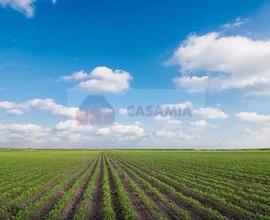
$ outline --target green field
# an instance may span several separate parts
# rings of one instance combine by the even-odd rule
[[[42,150],[38,151],[22,150],[0,150],[0,219],[156,219],[270,219],[270,151],[264,151],[145,151],[124,151],[119,150],[105,151],[56,151]]]

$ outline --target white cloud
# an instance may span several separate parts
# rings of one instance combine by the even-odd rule
[[[213,32],[201,36],[193,35],[183,42],[175,52],[170,62],[172,64],[180,65],[181,71],[183,75],[173,81],[179,86],[194,91],[201,91],[205,88],[206,89],[222,90],[234,88],[243,89],[247,89],[250,93],[255,94],[270,93],[270,64],[269,60],[270,56],[270,40],[254,40],[244,36],[221,36],[221,33]],[[200,72],[200,76],[197,76],[198,72]]]
[[[259,126],[259,128],[251,129],[246,128],[241,130],[249,137],[249,141],[239,142],[234,142],[239,139],[239,133],[231,138],[225,138],[225,143],[221,136],[215,136],[215,133],[211,134],[205,132],[209,131],[205,129],[203,135],[201,127],[189,129],[184,128],[172,130],[163,127],[162,129],[146,130],[141,123],[127,124],[115,124],[105,127],[92,127],[89,125],[81,125],[75,120],[66,120],[58,123],[49,129],[36,124],[19,124],[21,123],[8,124],[0,123],[0,146],[11,147],[32,147],[43,148],[47,147],[68,148],[96,148],[100,147],[105,148],[119,147],[128,148],[133,147],[154,148],[158,147],[163,148],[186,148],[190,147],[199,148],[212,147],[214,148],[220,145],[222,139],[222,147],[231,147],[233,142],[235,147],[255,146],[262,147],[269,143],[269,128]],[[201,126],[203,123],[197,121],[193,125],[197,125]],[[257,135],[251,137],[250,134]]]
[[[228,117],[228,115],[220,109],[219,108],[207,107],[202,108],[194,109],[192,103],[189,101],[185,101],[187,102],[183,102],[174,104],[165,104],[161,105],[161,108],[164,110],[172,110],[170,111],[176,110],[180,112],[181,113],[180,116],[190,115],[191,116],[193,114],[200,116],[204,118],[215,119],[224,119]],[[157,121],[163,119],[163,121],[167,120],[168,121],[173,118],[169,117],[172,115],[165,115],[168,117],[162,117],[159,115],[154,119]]]
[[[241,138],[237,138],[239,139],[235,140],[236,144],[233,145],[237,148],[242,147],[249,148],[269,148],[269,141],[270,129],[269,127],[261,126],[257,126],[259,127],[247,128],[243,129],[243,133],[241,136]]]
[[[81,146],[87,146],[94,136],[91,126],[83,126],[76,124],[76,121],[70,120],[65,121],[57,123],[53,128],[45,128],[39,125],[33,124],[18,124],[20,123],[13,124],[4,124],[0,123],[0,140],[1,146],[22,147],[69,147],[71,146],[79,148]]]
[[[157,137],[169,139],[177,137],[176,136],[176,134],[174,132],[165,130],[163,129],[164,130],[159,130],[155,132],[155,134]]]
[[[18,104],[11,102],[7,101],[3,101],[1,102],[0,103],[0,109],[4,109],[8,114],[15,115],[19,115],[23,114],[26,109],[28,108],[27,105],[23,104]]]
[[[80,148],[84,147],[86,148],[101,147],[105,148],[111,146],[117,147],[121,146],[126,147],[132,147],[128,144],[135,144],[143,140],[146,134],[142,124],[137,123],[131,124],[115,124],[105,127],[91,127],[91,125],[81,125],[75,120],[66,120],[58,123],[50,128],[46,128],[39,125],[28,123],[30,124],[22,124],[18,123],[10,124],[6,124],[0,123],[0,146],[9,147],[49,147]]]
[[[3,130],[8,130],[18,132],[24,133],[25,132],[30,132],[28,133],[37,132],[41,132],[43,130],[41,126],[34,124],[21,124],[17,123],[11,124],[2,124],[1,122],[0,127],[0,129]]]
[[[192,126],[199,127],[203,128],[207,126],[209,124],[204,120],[197,120],[199,121],[194,121],[190,123]]]
[[[196,138],[199,138],[192,135],[187,134],[181,131],[171,131],[164,129],[161,130],[159,130],[154,133],[154,137],[161,139],[171,140],[170,141],[172,142],[182,140],[188,140]]]
[[[71,118],[75,118],[77,113],[79,112],[79,108],[75,107],[68,107],[58,104],[52,99],[47,98],[49,99],[37,99],[29,100],[25,102],[21,103],[17,103],[6,101],[4,101],[0,102],[0,109],[4,109],[7,113],[15,115],[20,115],[24,113],[27,109],[34,108],[50,112],[54,115],[62,116]]]
[[[6,7],[8,6],[15,10],[20,12],[24,14],[25,14],[26,17],[31,18],[34,16],[34,4],[35,0],[0,0],[0,4],[2,7]]]
[[[58,104],[52,99],[34,99],[27,102],[29,105],[29,106],[37,108],[41,110],[43,110],[48,111],[55,115],[68,117],[73,118],[74,118],[79,111],[79,109],[75,107],[68,107]]]
[[[142,139],[145,135],[144,128],[137,124],[128,125],[118,124],[117,123],[110,126],[103,128],[99,128],[97,132],[99,135],[108,137],[113,141],[124,141],[122,140],[129,141],[137,141]]]
[[[16,123],[8,124],[0,123],[0,143],[7,143],[8,145],[9,146],[14,144],[15,142],[18,146],[23,147],[27,147],[28,144],[40,143],[41,141],[44,145],[44,143],[50,131],[51,130],[42,127],[38,125],[29,123],[28,124],[24,124]]]
[[[197,77],[199,76],[183,76],[181,77],[180,77],[173,79],[173,81],[176,86],[179,86],[184,88],[188,88],[188,89],[191,93],[195,92],[199,92],[203,91],[207,88],[208,88],[209,77],[207,76]]]
[[[67,121],[62,121],[58,123],[55,125],[55,129],[59,131],[69,131],[88,132],[93,130],[93,128],[90,124],[84,125],[83,125],[76,120],[65,120]]]
[[[64,142],[68,142],[67,145],[70,142],[78,145],[74,147],[80,148],[78,147],[82,146],[87,146],[90,140],[93,141],[95,137],[95,134],[94,127],[88,124],[84,125],[80,124],[78,121],[74,120],[68,120],[57,123],[52,130],[52,134],[50,138],[50,139],[55,138],[56,138],[56,142],[60,142],[60,141]]]
[[[118,113],[121,115],[128,115],[129,113],[128,109],[124,108],[120,108],[122,109],[119,109]]]
[[[239,17],[237,18],[233,21],[234,22],[224,24],[223,26],[225,29],[229,29],[239,27],[245,23],[246,19],[243,19]]]
[[[65,121],[62,121],[56,124],[55,127],[56,130],[77,130],[78,126],[80,126],[80,124],[75,120],[69,120]]]
[[[62,78],[66,81],[75,81],[79,82],[77,86],[81,89],[88,91],[106,92],[113,93],[120,93],[125,91],[129,89],[130,85],[129,84],[132,79],[131,75],[127,72],[122,70],[113,70],[107,67],[103,66],[99,66],[94,69],[88,74],[82,70],[73,74],[70,76],[65,76]]]
[[[129,73],[121,70],[117,70],[113,71],[112,69],[105,67],[96,67],[90,74],[90,79],[87,80],[79,83],[79,87],[86,90],[91,91],[97,91],[106,92],[117,93],[125,91],[130,88],[129,87],[129,82],[132,78]]]
[[[35,9],[34,5],[36,1],[37,0],[0,0],[0,6],[5,7],[10,7],[14,10],[22,13],[28,18],[32,18],[34,17]],[[52,0],[52,3],[55,4],[57,3],[57,0]]]
[[[81,81],[89,79],[89,75],[85,72],[82,70],[77,72],[76,72],[69,76],[64,76],[61,78],[65,81]]]
[[[259,123],[270,123],[270,115],[267,115],[259,114],[255,112],[242,112],[235,114],[235,115],[239,120],[248,122]]]
[[[204,118],[215,119],[224,119],[228,117],[226,113],[225,113],[221,110],[217,108],[207,107],[203,108],[201,108],[193,110],[193,113],[200,116]]]
[[[156,115],[154,119],[156,122],[165,126],[174,126],[178,127],[182,125],[182,122],[180,120],[172,118],[171,116],[166,116]]]

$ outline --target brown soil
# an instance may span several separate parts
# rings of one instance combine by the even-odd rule
[[[87,210],[87,219],[92,220],[101,220],[102,218],[102,182],[101,184],[103,172],[102,157],[100,157],[98,165],[99,167],[98,175],[95,187],[93,194],[93,199],[90,200],[89,203]]]
[[[74,215],[76,208],[79,204],[83,197],[84,192],[90,180],[95,168],[97,164],[97,162],[95,162],[95,164],[90,167],[88,171],[88,174],[81,183],[79,187],[76,191],[72,197],[70,201],[63,210],[61,215],[59,219],[63,220],[72,219]]]
[[[59,191],[45,204],[41,207],[36,210],[28,219],[36,220],[37,219],[43,219],[46,215],[57,202],[59,199],[65,192],[66,191],[71,188],[74,183],[78,177],[82,175],[86,170],[84,169],[79,175],[74,178],[69,182],[66,184],[64,188],[63,188]]]
[[[112,194],[112,197],[113,207],[116,214],[116,219],[119,220],[123,220],[124,218],[123,213],[122,215],[121,207],[120,203],[119,198],[115,189],[116,189],[115,182],[113,180],[111,169],[110,169],[108,164],[107,161],[107,157],[106,160],[106,164],[108,168],[109,180],[111,190]]]
[[[210,207],[218,211],[223,215],[229,218],[230,219],[244,219],[251,220],[251,218],[249,218],[246,216],[244,216],[239,213],[233,211],[228,208],[221,206],[218,205],[214,202],[206,198],[203,198],[187,190],[180,187],[175,186],[168,183],[165,183],[171,186],[184,195],[192,198],[198,201],[202,204],[206,206],[206,207]],[[174,201],[180,206],[188,210],[191,210],[192,215],[192,219],[207,219],[207,216],[203,216],[202,213],[198,212],[198,210],[194,210],[193,208],[186,205],[181,201],[178,200],[180,199],[175,198],[175,196],[167,192],[163,192],[167,197]],[[152,174],[148,174],[146,175],[150,175]]]
[[[198,210],[195,210],[191,207],[190,207],[182,201],[178,199],[172,194],[166,191],[158,189],[160,192],[161,193],[166,196],[168,200],[174,202],[176,205],[185,210],[190,214],[191,219],[197,220],[204,219],[206,219],[201,216],[201,214],[196,211]],[[141,176],[137,173],[134,171],[138,176],[143,177]],[[121,162],[120,162],[116,159],[117,162],[121,164]],[[148,175],[150,175],[149,173]],[[145,181],[147,181],[146,179]],[[179,217],[178,218],[179,220]]]
[[[133,180],[133,181],[137,183],[137,184],[146,194],[151,200],[158,209],[162,212],[163,216],[165,216],[169,219],[176,220],[180,218],[172,212],[168,206],[155,195],[154,194],[150,189],[146,188],[145,187],[140,181],[140,180],[129,174],[129,175]],[[167,202],[169,202],[168,200]]]
[[[134,191],[126,178],[123,170],[120,170],[118,166],[113,165],[116,170],[117,170],[119,177],[122,181],[122,183],[127,193],[129,198],[132,203],[135,210],[135,212],[138,217],[138,219],[143,220],[149,220],[154,219],[143,205],[141,200],[137,193]]]

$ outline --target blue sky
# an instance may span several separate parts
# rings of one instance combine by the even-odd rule
[[[210,148],[249,147],[269,147],[267,138],[270,133],[270,114],[268,101],[270,92],[270,68],[267,62],[270,58],[269,7],[268,1],[181,1],[177,0],[163,1],[110,1],[60,0],[56,1],[44,0],[0,0],[0,124],[0,146],[23,147],[143,147],[185,148],[190,147]],[[76,118],[72,114],[77,111],[80,104],[88,94],[101,94],[114,106],[117,122],[106,127],[83,126],[76,123]],[[144,108],[148,105],[158,106],[169,105],[188,106],[192,111],[192,117],[131,117],[123,110],[132,105]]]

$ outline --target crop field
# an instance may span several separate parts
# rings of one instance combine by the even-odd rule
[[[108,220],[119,219],[257,219],[270,219],[270,151],[265,151],[205,151],[201,152],[195,151],[132,151],[122,150],[100,151],[42,150],[38,151],[24,150],[0,150],[0,219],[104,219]]]

